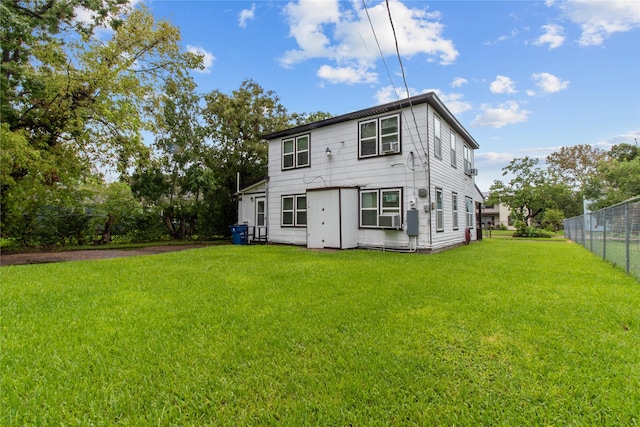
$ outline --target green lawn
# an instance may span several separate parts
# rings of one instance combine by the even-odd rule
[[[220,246],[152,256],[56,264],[7,267],[0,269],[1,346],[0,351],[0,425],[358,425],[640,425],[640,283],[577,245],[556,240],[485,239],[481,242],[433,255],[404,254],[361,251],[316,252],[293,247],[263,246]]]

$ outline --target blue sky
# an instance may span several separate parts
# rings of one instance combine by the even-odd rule
[[[640,141],[640,1],[439,1],[389,0],[389,9],[398,40],[398,46],[410,95],[434,90],[481,146],[474,160],[479,172],[476,183],[485,192],[495,179],[502,179],[502,169],[514,158],[528,156],[541,158],[562,147],[586,143],[606,150],[616,143]],[[265,89],[274,91],[288,110],[297,113],[323,111],[337,115],[372,106],[407,96],[385,0],[338,1],[334,0],[288,1],[145,1],[156,17],[167,19],[180,28],[184,47],[205,55],[206,69],[194,74],[200,93],[218,90],[229,94],[250,77]]]

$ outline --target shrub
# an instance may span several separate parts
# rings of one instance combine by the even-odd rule
[[[516,221],[515,225],[516,229],[512,237],[540,238],[549,238],[553,237],[553,233],[550,232],[537,227],[529,226],[523,221]]]

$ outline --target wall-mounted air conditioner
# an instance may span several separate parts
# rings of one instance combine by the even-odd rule
[[[382,153],[397,153],[399,150],[399,143],[397,142],[382,142]]]
[[[394,215],[390,215],[386,214],[388,215],[379,215],[378,218],[378,225],[381,227],[386,228],[390,228],[399,229],[400,227],[400,216],[396,214]]]

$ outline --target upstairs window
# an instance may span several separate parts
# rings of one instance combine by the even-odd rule
[[[451,166],[455,168],[456,166],[457,168],[456,149],[456,136],[452,131],[450,134],[450,152]]]
[[[282,140],[282,170],[306,167],[310,165],[310,135],[303,135],[294,138],[290,138]]]
[[[371,157],[383,155],[400,153],[400,115],[393,115],[359,122],[359,158]]]
[[[464,170],[465,174],[470,175],[472,175],[473,161],[473,152],[466,144],[464,147]]]
[[[441,129],[441,123],[440,118],[434,115],[434,155],[438,158],[442,158],[442,150]]]

